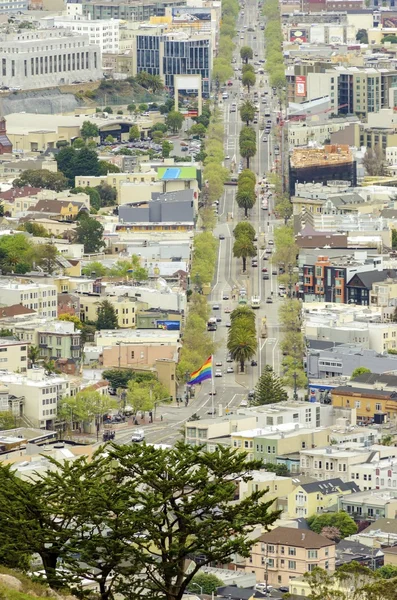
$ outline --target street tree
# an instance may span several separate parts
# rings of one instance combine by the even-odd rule
[[[95,187],[95,191],[99,193],[101,207],[112,206],[116,204],[117,198],[117,193],[116,189],[104,182],[99,185]]]
[[[99,303],[97,310],[97,322],[96,324],[97,330],[107,329],[109,330],[118,328],[118,319],[114,308],[110,301],[104,300]]]
[[[246,262],[247,258],[256,256],[256,249],[251,239],[241,236],[235,240],[233,247],[233,254],[235,258],[241,258],[243,263],[243,272],[247,271],[246,270]]]
[[[256,235],[256,231],[255,230],[251,223],[247,221],[240,221],[236,226],[233,231],[233,234],[236,239],[241,236],[246,237],[247,237],[253,241]]]
[[[241,105],[240,110],[240,116],[242,121],[246,122],[247,127],[248,126],[250,122],[254,121],[255,113],[255,107],[251,102],[247,100]]]
[[[244,372],[245,368],[245,362],[250,360],[255,356],[257,349],[257,341],[255,333],[247,328],[244,321],[237,320],[233,326],[229,330],[228,335],[227,348],[233,360],[239,363],[241,372]]]
[[[249,93],[251,86],[252,88],[255,84],[256,80],[255,74],[250,71],[246,71],[242,76],[242,83],[245,88],[246,86]]]
[[[46,169],[29,170],[29,169],[22,172],[13,182],[13,188],[19,188],[27,185],[34,187],[48,189],[58,192],[65,190],[69,187],[69,182],[62,172],[55,173]]]
[[[248,210],[252,209],[255,204],[256,200],[255,194],[245,189],[237,191],[236,197],[236,201],[238,206],[244,209],[244,213],[247,218],[248,215]]]
[[[167,140],[163,140],[162,145],[162,157],[164,158],[168,158],[173,147],[173,146],[171,142]]]
[[[78,225],[75,231],[75,238],[76,242],[84,245],[84,253],[96,253],[106,246],[103,237],[103,226],[97,221],[84,214],[82,214],[79,220]]]
[[[135,414],[138,412],[145,412],[149,411],[153,408],[154,404],[154,399],[151,392],[150,387],[143,387],[141,383],[138,383],[131,379],[128,384],[128,389],[126,399],[127,404],[133,407]]]
[[[80,133],[82,138],[85,140],[91,139],[99,136],[99,133],[98,126],[90,121],[86,120],[88,121],[84,121],[80,129]]]
[[[266,365],[259,378],[256,386],[254,399],[251,402],[252,405],[257,406],[275,403],[284,401],[288,399],[288,395],[284,387],[281,379],[277,376],[269,365]]]
[[[247,168],[249,168],[250,160],[256,154],[257,150],[256,143],[255,141],[247,140],[240,144],[240,152],[241,156],[247,160]]]
[[[242,46],[240,50],[240,56],[242,60],[246,63],[248,63],[248,60],[252,60],[253,58],[253,51],[251,47],[247,46]]]
[[[178,132],[182,127],[184,120],[184,116],[179,112],[174,110],[169,112],[166,118],[166,123],[168,127],[174,134]]]
[[[132,125],[129,130],[129,139],[130,141],[134,141],[140,139],[140,133],[139,129],[137,125]]]

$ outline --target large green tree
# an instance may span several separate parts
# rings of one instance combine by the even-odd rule
[[[253,405],[257,406],[281,402],[288,399],[288,395],[284,387],[281,379],[277,376],[269,365],[266,365],[258,380],[255,391],[255,396],[251,403]]]
[[[85,140],[100,136],[99,135],[99,131],[98,126],[90,121],[87,120],[83,122],[83,123],[80,130],[81,137]]]
[[[344,511],[332,513],[326,513],[310,517],[307,521],[310,528],[313,531],[320,534],[325,527],[333,527],[339,530],[342,539],[356,533],[358,528],[353,519]]]
[[[247,46],[242,46],[240,49],[240,56],[243,61],[245,61],[245,63],[248,63],[248,59],[249,60],[253,58],[253,51],[251,47]]]
[[[105,243],[102,237],[104,229],[102,225],[97,221],[85,215],[81,215],[78,225],[75,232],[75,238],[76,242],[84,245],[84,252],[88,254],[98,252],[105,247]]]
[[[232,325],[229,329],[227,345],[228,350],[234,360],[239,363],[241,372],[244,372],[245,366],[245,362],[252,359],[255,356],[257,348],[257,342],[255,330],[250,327],[251,323],[245,319],[241,318],[233,320]]]
[[[24,170],[13,182],[13,187],[19,188],[21,187],[28,186],[53,190],[57,192],[63,191],[69,187],[69,182],[63,173],[55,173],[46,169]]]
[[[242,259],[243,263],[243,272],[247,271],[246,270],[246,262],[248,257],[255,257],[257,252],[252,240],[248,237],[239,236],[235,241],[233,247],[233,253],[234,257]]]
[[[177,111],[170,111],[167,116],[166,119],[166,123],[168,127],[173,133],[177,133],[182,127],[184,121],[184,117],[183,114]]]
[[[256,79],[255,74],[249,71],[246,71],[242,76],[242,82],[243,86],[247,87],[248,92],[249,92],[251,87],[255,86]]]
[[[103,300],[99,305],[97,311],[97,321],[96,326],[98,330],[107,329],[118,329],[118,321],[116,313],[114,308],[112,304],[107,300]]]
[[[245,121],[247,126],[248,126],[250,122],[254,120],[255,114],[255,107],[251,102],[247,100],[240,107],[240,116],[242,121]]]

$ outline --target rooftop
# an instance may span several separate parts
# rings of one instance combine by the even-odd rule
[[[338,146],[334,145],[327,145],[322,148],[294,148],[291,158],[291,166],[297,168],[303,168],[319,166],[330,166],[353,161],[353,157],[350,150],[349,146],[345,145]]]
[[[301,532],[303,530],[286,527],[278,527],[260,537],[258,541],[270,544],[275,544],[312,549],[318,549],[329,546],[335,546],[335,542],[328,539],[318,534],[311,531],[307,531]]]
[[[358,503],[364,503],[369,505],[380,506],[384,506],[388,504],[393,501],[397,502],[397,491],[395,490],[384,488],[386,489],[360,491],[354,492],[349,495],[343,499],[345,502]]]

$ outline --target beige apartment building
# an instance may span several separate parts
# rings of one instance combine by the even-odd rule
[[[262,535],[251,551],[251,555],[245,564],[245,570],[256,574],[257,582],[263,582],[267,580],[269,585],[276,586],[290,586],[293,580],[298,577],[319,567],[331,573],[335,570],[335,542],[311,531],[284,527],[278,527]]]
[[[157,361],[163,360],[172,361],[176,361],[178,354],[178,344],[172,344],[165,345],[160,341],[148,343],[138,341],[134,342],[125,341],[108,346],[104,346],[102,350],[102,364],[104,368],[112,368],[116,367],[133,369],[138,368],[154,367]]]
[[[24,373],[27,371],[28,365],[28,351],[30,343],[25,341],[21,341],[5,338],[0,340],[0,370],[5,371]]]
[[[93,295],[91,296],[80,296],[80,318],[82,322],[89,321],[96,321],[98,317],[97,311],[101,303],[105,300],[111,303],[114,308],[118,321],[119,328],[135,328],[135,321],[136,301],[128,297],[116,296],[103,296]]]

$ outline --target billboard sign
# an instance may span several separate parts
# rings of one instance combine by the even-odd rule
[[[161,329],[170,331],[173,330],[180,330],[180,321],[160,320],[156,320],[156,325],[157,329]]]
[[[306,97],[306,77],[304,76],[296,76],[295,79],[295,96],[300,97]]]
[[[187,23],[193,23],[201,21],[211,21],[211,11],[207,8],[185,7],[172,8],[172,19],[174,22]]]
[[[298,29],[294,28],[296,29],[291,29],[290,32],[289,38],[291,42],[304,43],[308,42],[307,30],[303,29]]]
[[[382,27],[387,28],[397,28],[397,13],[393,12],[389,12],[391,13],[384,14],[383,13],[381,17]]]

